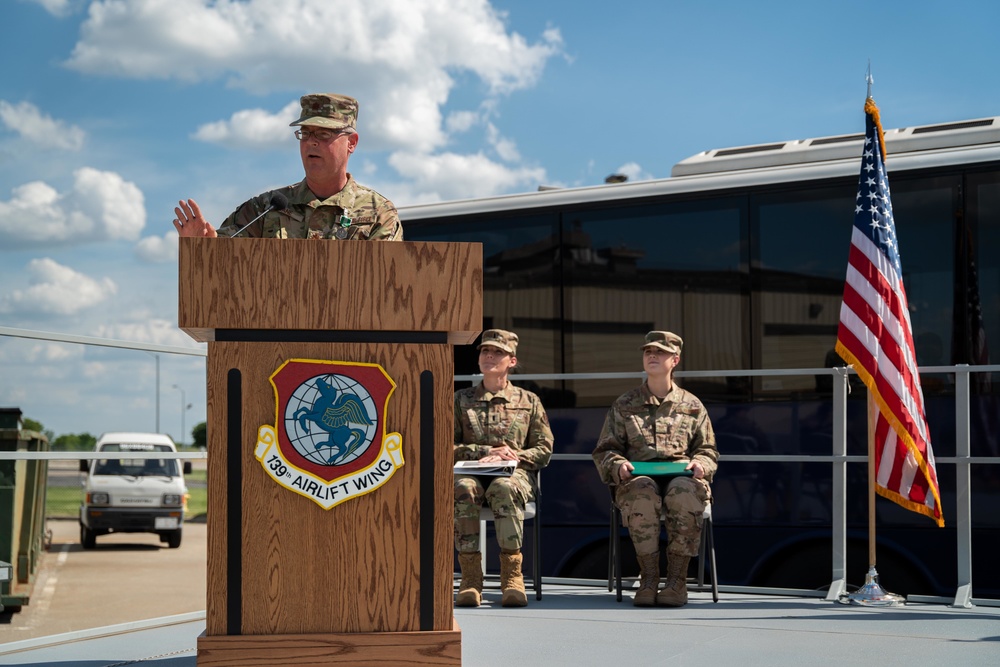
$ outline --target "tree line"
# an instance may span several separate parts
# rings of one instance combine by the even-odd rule
[[[23,429],[39,432],[46,436],[50,445],[50,451],[93,451],[98,438],[87,432],[73,434],[64,434],[57,436],[51,429],[46,429],[41,422],[28,418],[23,418]],[[193,446],[197,448],[205,447],[207,443],[207,425],[205,421],[194,425],[190,434]]]

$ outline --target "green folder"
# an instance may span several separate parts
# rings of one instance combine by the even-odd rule
[[[661,461],[650,461],[646,462],[632,462],[634,469],[632,475],[653,476],[692,476],[694,471],[685,469],[689,462],[685,461],[667,462]]]

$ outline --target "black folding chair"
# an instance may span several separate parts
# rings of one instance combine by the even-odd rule
[[[694,581],[688,581],[689,589],[698,591],[711,590],[714,602],[718,602],[718,588],[711,504],[708,504],[703,515],[703,523],[697,563],[697,575]],[[621,532],[622,522],[621,511],[614,502],[612,489],[610,520],[608,581],[608,591],[616,590],[616,601],[622,601],[621,550]],[[706,560],[709,566],[711,581],[707,586],[705,582],[705,572]]]

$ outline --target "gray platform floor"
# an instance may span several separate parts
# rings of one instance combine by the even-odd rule
[[[506,609],[499,606],[499,592],[487,590],[483,608],[454,610],[462,635],[463,665],[477,667],[588,666],[627,666],[645,664],[751,666],[875,664],[880,667],[921,664],[1000,665],[1000,607],[954,608],[939,604],[908,603],[897,608],[872,608],[838,604],[824,599],[723,593],[716,604],[707,593],[693,593],[686,608],[633,608],[628,597],[620,603],[603,588],[547,584],[542,602],[531,599],[527,609]],[[76,667],[106,667],[139,663],[159,667],[194,667],[196,640],[205,627],[203,612],[0,645],[0,665]]]

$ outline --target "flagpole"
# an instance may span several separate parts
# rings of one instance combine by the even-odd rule
[[[879,583],[876,567],[875,505],[876,501],[876,466],[875,437],[878,406],[871,394],[869,394],[867,415],[868,427],[868,508],[869,566],[864,585],[854,593],[844,595],[839,601],[846,604],[865,606],[890,607],[902,606],[905,601],[903,597],[886,591]]]
[[[875,452],[875,412],[878,408],[874,400],[869,395],[868,406],[868,459],[867,463],[868,471],[868,509],[869,565],[870,572],[874,572],[876,565],[876,535],[875,526],[876,514],[875,510],[876,494],[875,489],[876,485]]]
[[[875,572],[876,563],[875,500],[876,475],[875,464],[876,457],[875,446],[876,413],[878,406],[869,392],[867,416],[868,454],[867,466],[868,470],[868,508],[869,568],[869,576]],[[871,64],[869,59],[866,74],[866,81],[867,87],[866,102],[872,99],[873,78],[871,72]]]

